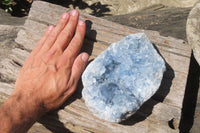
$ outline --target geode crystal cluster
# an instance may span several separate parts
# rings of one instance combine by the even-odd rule
[[[110,47],[103,52],[92,62],[88,65],[82,76],[83,85],[84,87],[82,93],[85,103],[92,112],[96,116],[101,119],[106,120],[112,122],[119,122],[126,119],[137,111],[143,103],[149,99],[158,89],[161,83],[165,69],[166,69],[164,60],[162,58],[158,53],[148,38],[144,33],[140,33],[136,34],[132,34],[123,38],[123,39],[118,42],[111,44]]]

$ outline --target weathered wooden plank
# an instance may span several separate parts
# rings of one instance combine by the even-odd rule
[[[174,47],[178,49],[185,50],[188,54],[188,47],[189,47],[186,42],[185,45],[183,40],[178,40],[171,37],[166,37],[160,36],[158,32],[148,31],[141,30],[124,26],[123,26],[119,24],[91,16],[89,18],[87,14],[85,14],[81,13],[81,15],[80,19],[90,21],[90,25],[91,29],[95,29],[97,32],[99,31],[103,31],[108,33],[106,34],[110,33],[115,36],[109,38],[105,37],[105,34],[102,34],[103,38],[104,41],[109,43],[109,44],[116,41],[116,40],[120,40],[124,35],[127,35],[131,33],[144,32],[147,34],[152,41],[152,42],[156,42],[161,44],[164,43],[165,43],[166,46],[166,42],[168,46]],[[47,6],[43,5],[46,3],[40,3],[40,5],[34,6],[34,10],[31,10],[29,17],[29,19],[37,21],[44,24],[56,24],[58,19],[64,11],[68,11],[70,10],[60,6],[54,5],[54,7]],[[93,35],[93,39],[99,40],[103,40],[101,39],[97,37],[95,38]],[[47,10],[51,10],[51,13],[46,13]],[[99,33],[96,35],[100,36],[101,34]],[[119,38],[119,35],[121,35],[121,38]],[[43,10],[41,11],[40,9],[42,8]],[[175,46],[174,43],[174,42],[176,42]],[[35,17],[36,15],[37,17],[37,18]],[[109,39],[107,40],[104,39]],[[41,21],[42,19],[42,23]]]
[[[112,132],[119,132],[123,133],[136,131],[139,132],[166,132],[166,126],[167,127],[166,123],[163,123],[163,121],[159,121],[154,118],[148,117],[148,121],[142,122],[141,121],[136,119],[134,126],[130,126],[131,123],[125,123],[124,125],[120,124],[106,122],[99,119],[95,117],[90,113],[81,100],[76,100],[76,102],[74,102],[67,107],[63,110],[60,110],[58,113],[63,124],[70,128],[70,123],[74,123],[74,126],[78,126],[79,130],[78,132],[82,132],[86,131],[93,132],[103,132],[107,133]],[[163,117],[167,115],[167,113],[166,113],[159,110],[158,109],[159,115],[160,115],[164,116],[161,118],[165,120],[167,117]],[[170,107],[164,104],[160,104],[158,105],[162,107],[154,107],[157,108],[167,109]],[[46,121],[50,120],[54,114],[53,113],[46,116],[45,117]],[[171,133],[176,132],[176,131],[169,128],[168,127],[167,131]],[[172,117],[173,119],[176,114],[176,113],[172,113],[171,113],[169,110],[169,114],[173,114]],[[135,116],[139,118],[141,118],[140,119],[145,117],[143,116]],[[176,109],[177,111],[178,114],[180,110]],[[158,115],[156,115],[157,119],[159,119]],[[73,131],[76,129],[72,128],[71,130]],[[153,106],[150,103],[149,106]],[[170,111],[174,112],[174,109]],[[147,108],[146,108],[147,111],[149,109]],[[144,106],[148,107],[148,105]],[[171,119],[167,119],[168,120],[167,121]]]
[[[174,39],[170,37],[169,39],[165,37],[160,37],[162,36],[157,35],[157,38],[161,38],[159,39],[161,43],[157,42],[156,41],[156,46],[159,50],[160,53],[164,56],[166,61],[170,64],[175,71],[186,72],[186,74],[188,70],[188,66],[185,67],[179,66],[183,64],[182,63],[178,63],[177,60],[181,62],[187,62],[189,61],[190,53],[191,53],[189,46],[185,44],[185,42],[181,40],[177,40],[173,41]],[[32,20],[27,20],[25,24],[27,30],[22,30],[18,33],[18,37],[15,41],[23,45],[26,49],[30,50],[34,48],[36,44],[36,42],[38,42],[44,31],[47,27],[47,25],[36,22]],[[97,31],[93,34],[97,34],[96,36],[96,40],[95,38],[91,38],[92,36],[87,35],[90,34],[91,31],[87,32],[86,38],[92,41],[95,41],[93,45],[95,47],[97,42],[99,46],[101,51],[103,50],[102,48],[106,49],[106,45],[109,45],[114,42],[119,40],[126,35],[128,33],[124,34],[124,36],[120,35],[113,34],[109,36],[107,32],[104,32],[101,36],[98,34],[101,34],[101,31],[98,30],[98,26],[91,30],[93,31]],[[98,54],[94,52],[92,52],[92,54],[97,55],[101,52],[98,52]],[[177,45],[182,45],[182,47],[174,47]],[[110,40],[108,39],[111,38],[115,40],[116,41]],[[152,41],[152,42],[156,40],[154,39],[150,40]],[[94,48],[94,50],[97,50],[99,48]],[[176,45],[174,45],[174,42],[176,42]],[[37,28],[41,30],[36,30]],[[26,40],[30,40],[31,41],[26,41]],[[151,35],[150,32],[149,35],[150,36]]]
[[[2,60],[0,66],[1,69],[0,70],[1,79],[7,82],[11,82],[15,81],[19,72],[20,68],[12,59],[7,59],[9,58]]]
[[[7,95],[8,96],[11,95],[12,91],[13,93],[14,84],[10,83],[11,84],[5,83],[0,82],[0,86],[1,90],[0,88],[0,93],[3,93]],[[7,98],[9,97],[5,97]]]
[[[174,78],[172,82],[170,79],[166,78],[165,81],[166,82],[162,82],[161,87],[153,97],[153,99],[155,99],[156,100],[164,103],[174,107],[182,108],[182,104],[183,98],[182,100],[184,93],[185,85],[182,80],[182,79],[186,79],[188,77],[184,74],[179,72],[175,72],[176,78]]]
[[[187,55],[190,51],[189,49],[187,52],[182,52],[184,51],[177,48],[174,48],[170,46],[167,45],[170,43],[166,43],[169,40],[164,40],[167,41],[163,44],[160,44],[156,45],[160,51],[160,52],[164,57],[165,55],[165,60],[169,63],[174,70],[176,73],[176,71],[180,72],[187,73],[188,67],[181,67],[185,64],[181,63],[184,61],[185,62],[189,61],[189,55]],[[25,24],[27,30],[23,30],[22,35],[19,31],[18,38],[15,40],[19,39],[18,41],[22,40],[21,44],[22,43],[24,47],[30,50],[34,47],[37,41],[34,41],[40,39],[41,32],[44,32],[44,29],[42,29],[47,27],[47,26],[38,22],[36,22],[32,20],[27,20]],[[94,41],[92,40],[88,40],[90,39],[89,36],[86,42],[85,40],[84,46],[85,48],[90,47],[92,47],[92,46],[89,45],[92,43],[94,43],[93,46],[92,53],[91,51],[93,57],[95,57],[108,47],[108,43],[106,44],[102,43],[103,39],[101,40],[97,40],[97,42],[92,42]],[[181,108],[182,104],[182,98],[179,99],[175,97],[174,99],[174,95],[178,94],[177,96],[181,96],[182,97],[184,92],[185,91],[181,90],[182,93],[175,91],[171,93],[175,94],[171,96],[173,97],[169,97],[172,95],[168,95],[166,101],[171,102],[172,102],[171,105],[173,105],[177,106]],[[182,82],[178,84],[179,87],[179,85],[185,86],[185,82],[184,80],[180,80]],[[40,29],[39,32],[33,28],[36,28],[35,26],[32,25],[37,25],[37,28],[39,28]],[[33,41],[24,41],[30,39],[30,35]],[[176,88],[177,84],[175,79],[174,82]],[[98,32],[96,33],[99,33],[98,30],[94,29]],[[166,49],[168,50],[163,50],[163,48]],[[90,43],[86,43],[89,41],[90,41]],[[170,52],[172,51],[172,48],[174,52]],[[183,53],[185,54],[185,55],[180,54]],[[37,34],[34,32],[37,31]],[[163,45],[166,44],[167,46]],[[183,78],[186,79],[186,78],[187,77]],[[171,88],[172,90],[173,88],[173,87]],[[178,93],[173,93],[176,92]],[[172,99],[174,100],[169,100]],[[25,35],[24,33],[25,31]],[[21,36],[21,40],[20,38]]]
[[[1,106],[4,102],[9,96],[9,94],[10,96],[13,91],[14,86],[13,88],[14,84],[13,83],[7,84],[9,83],[4,83],[0,82],[0,104]]]
[[[166,61],[168,65],[167,68],[167,72],[165,73],[161,87],[157,93],[149,100],[129,119],[121,124],[111,123],[101,120],[92,115],[92,114],[85,105],[80,93],[81,89],[74,94],[75,100],[72,97],[65,106],[57,112],[52,112],[46,115],[39,121],[41,124],[37,123],[31,128],[29,132],[66,132],[68,128],[71,131],[80,133],[81,132],[85,133],[92,132],[119,132],[127,133],[138,132],[157,132],[168,133],[178,132],[178,126],[175,126],[175,130],[170,128],[168,124],[170,120],[175,119],[179,123],[181,112],[182,104],[187,77],[191,51],[187,43],[181,40],[170,37],[166,37],[160,36],[158,32],[140,30],[124,26],[98,18],[81,13],[80,19],[86,21],[87,27],[86,35],[82,51],[86,51],[91,54],[91,58],[94,58],[107,48],[110,44],[119,40],[123,37],[131,33],[145,32],[150,39],[155,45],[160,53]],[[0,104],[10,95],[14,86],[14,82],[21,66],[31,50],[33,49],[43,34],[48,25],[53,24],[55,25],[62,13],[69,10],[63,7],[39,1],[35,1],[32,6],[29,16],[22,30],[21,29],[16,40],[20,47],[16,49],[13,49],[8,58],[4,59],[0,62],[0,74],[2,81],[0,81]],[[8,82],[12,84],[2,83],[4,82]]]

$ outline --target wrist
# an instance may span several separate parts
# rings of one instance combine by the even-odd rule
[[[0,111],[0,118],[1,116],[0,125],[0,131],[2,126],[2,129],[3,127],[5,131],[12,132],[13,129],[16,132],[18,129],[20,133],[21,132],[25,132],[41,117],[44,113],[44,111],[41,106],[40,106],[38,101],[34,101],[34,97],[33,100],[30,96],[26,95],[16,92],[14,92],[5,103],[1,106]],[[25,129],[22,131],[19,129]]]
[[[14,92],[8,100],[10,100],[9,102],[13,104],[12,107],[15,106],[16,112],[17,112],[21,115],[18,116],[22,117],[19,119],[26,121],[26,119],[36,121],[45,113],[45,110],[42,105],[40,101],[38,100],[40,99],[39,96],[35,97],[35,96],[31,94],[23,93],[26,91],[19,91],[17,92],[18,91]]]

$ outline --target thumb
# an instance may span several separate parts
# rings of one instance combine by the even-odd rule
[[[79,80],[81,75],[85,69],[86,66],[88,62],[89,56],[87,53],[81,53],[75,60],[72,67],[71,76],[73,82],[74,80],[74,82],[76,86]]]

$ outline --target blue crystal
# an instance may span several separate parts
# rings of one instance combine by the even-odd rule
[[[84,87],[82,93],[85,103],[95,116],[99,117],[98,118],[112,122],[119,122],[126,119],[137,111],[143,103],[149,99],[158,89],[161,83],[165,69],[165,63],[161,56],[157,52],[146,35],[143,33],[136,34],[132,34],[123,38],[123,39],[118,42],[111,44],[108,49],[103,52],[92,62],[88,65],[82,76],[83,85]]]

